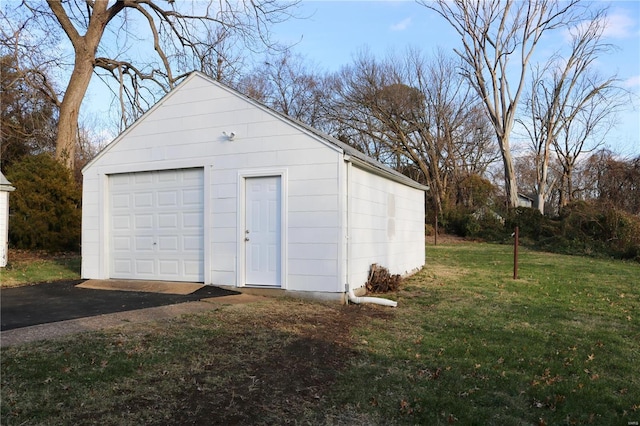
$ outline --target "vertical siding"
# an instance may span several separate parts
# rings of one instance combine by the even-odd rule
[[[350,250],[351,256],[349,268],[351,288],[358,288],[366,283],[370,265],[376,263],[389,269],[392,274],[405,274],[423,266],[425,258],[424,225],[424,192],[386,179],[354,166],[351,172],[351,181],[349,185],[349,205],[351,210],[349,214]]]

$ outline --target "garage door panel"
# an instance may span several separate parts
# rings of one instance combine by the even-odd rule
[[[191,182],[195,184],[202,181],[202,174],[200,169],[186,169],[188,170],[183,170],[182,176],[183,182]]]
[[[148,184],[153,183],[153,175],[150,173],[134,173],[125,177],[129,180],[133,176],[132,183],[136,185],[143,184]]]
[[[177,229],[178,225],[178,213],[167,213],[158,215],[159,227],[169,230],[169,229],[173,230]],[[200,215],[198,213],[194,213],[195,217]]]
[[[183,249],[186,251],[199,251],[203,250],[203,246],[202,239],[198,236],[197,235],[191,236],[186,235],[184,236],[183,237]]]
[[[188,206],[198,206],[202,205],[202,200],[200,191],[196,189],[185,189],[183,192],[183,205]]]
[[[184,268],[186,273],[189,274],[194,274],[198,273],[200,266],[198,262],[189,261],[185,261],[184,264]]]
[[[148,207],[152,207],[153,205],[153,194],[149,192],[137,192],[139,193],[134,193],[134,207],[137,208]]]
[[[155,275],[154,266],[154,260],[150,259],[135,259],[135,273],[142,276],[147,275],[145,276]]]
[[[112,218],[112,230],[129,230],[131,227],[130,216],[128,215],[125,216],[121,215],[114,215]]]
[[[185,229],[198,229],[202,228],[203,224],[203,218],[201,214],[195,213],[182,213],[182,227]]]
[[[161,182],[165,183],[170,182],[178,182],[178,172],[180,172],[182,176],[185,176],[189,173],[185,170],[178,171],[176,170],[167,170],[162,173],[162,174],[158,176],[158,181]]]
[[[179,262],[174,260],[160,260],[159,265],[160,273],[163,275],[171,276],[175,277],[179,275]]]
[[[113,249],[115,252],[122,251],[130,251],[131,249],[131,239],[128,237],[118,237],[113,239]]]
[[[179,250],[178,242],[179,238],[178,236],[167,236],[165,237],[160,237],[159,240],[158,249],[161,251],[168,251],[175,252]]]
[[[117,274],[132,274],[133,270],[133,262],[129,259],[115,259],[114,264],[114,269]]]
[[[126,187],[130,186],[133,183],[132,178],[133,180],[133,175],[129,174],[122,174],[120,175],[115,175],[110,179],[112,187]]]
[[[204,203],[203,190],[203,169],[187,169],[183,170],[155,171],[110,176],[111,244],[111,277],[127,279],[150,279],[180,281],[204,281],[204,243],[203,238],[204,222],[203,207]]]
[[[154,225],[153,221],[154,217],[153,214],[141,214],[139,215],[135,215],[135,229],[153,229]]]
[[[158,206],[160,207],[179,208],[178,199],[178,191],[159,191],[158,194]]]
[[[135,246],[135,250],[138,251],[142,250],[145,251],[149,251],[153,249],[154,245],[154,237],[150,235],[134,235]]]
[[[130,198],[129,194],[124,194],[120,195],[115,195],[112,197],[112,201],[113,207],[120,208],[128,208],[130,203]]]

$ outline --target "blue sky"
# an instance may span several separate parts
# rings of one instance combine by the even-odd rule
[[[459,44],[459,37],[440,16],[413,1],[392,0],[388,1],[302,1],[296,14],[307,18],[287,21],[274,27],[274,38],[286,44],[296,43],[293,49],[321,69],[334,71],[351,62],[359,50],[366,48],[377,57],[382,57],[390,52],[402,53],[407,47],[417,47],[429,55],[438,48],[450,51]],[[619,117],[619,125],[607,136],[607,145],[622,155],[640,155],[640,2],[631,0],[608,2],[592,1],[593,6],[609,5],[609,25],[605,33],[606,41],[619,46],[615,53],[602,58],[597,64],[604,75],[616,74],[626,89],[633,92],[635,100]],[[563,39],[559,36],[546,38],[545,43],[540,45],[537,52],[541,57],[546,52],[554,52]]]
[[[292,50],[301,55],[320,71],[335,71],[351,63],[360,50],[365,49],[380,59],[390,53],[402,54],[408,47],[418,48],[428,55],[440,48],[448,52],[459,45],[459,36],[450,28],[448,23],[434,12],[410,0],[344,1],[316,1],[302,0],[296,13],[301,19],[291,19],[273,27],[273,40],[288,45],[294,45]],[[606,31],[606,41],[619,47],[615,53],[602,58],[597,64],[602,74],[608,76],[616,74],[625,88],[633,93],[633,100],[618,117],[618,126],[607,135],[606,145],[621,155],[628,156],[640,155],[640,1],[635,0],[607,2],[594,0],[590,4],[596,7],[609,5],[609,25]],[[87,96],[83,116],[111,116],[114,107],[98,79],[94,77]],[[556,51],[563,44],[562,34],[544,38],[544,43],[538,46],[537,54],[542,59]],[[107,129],[103,135],[108,141],[114,136]]]

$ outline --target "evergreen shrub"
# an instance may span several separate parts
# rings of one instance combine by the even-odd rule
[[[640,218],[606,204],[591,202],[577,201],[564,207],[557,217],[542,216],[537,209],[519,207],[506,212],[496,212],[485,207],[474,211],[461,207],[454,207],[443,214],[443,224],[447,232],[464,237],[502,243],[511,243],[514,230],[518,225],[520,244],[539,249],[559,253],[580,255],[603,256],[640,261]]]
[[[9,246],[20,249],[43,250],[52,252],[67,251],[79,251],[81,232],[81,189],[74,179],[70,171],[48,154],[42,154],[33,156],[27,156],[9,168],[6,175],[16,189],[10,196]]]

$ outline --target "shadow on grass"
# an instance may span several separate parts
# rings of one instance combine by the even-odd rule
[[[252,305],[235,305],[211,312],[145,325],[133,324],[127,328],[23,347],[12,347],[3,352],[2,375],[2,423],[56,424],[100,424],[104,425],[149,424],[325,424],[323,408],[331,389],[351,358],[357,355],[350,345],[350,329],[378,314],[376,308],[305,303],[287,300],[273,300]]]
[[[79,278],[81,271],[81,255],[78,253],[73,253],[71,254],[65,254],[57,256],[53,258],[53,262],[61,268],[61,269],[73,274],[77,274]]]

